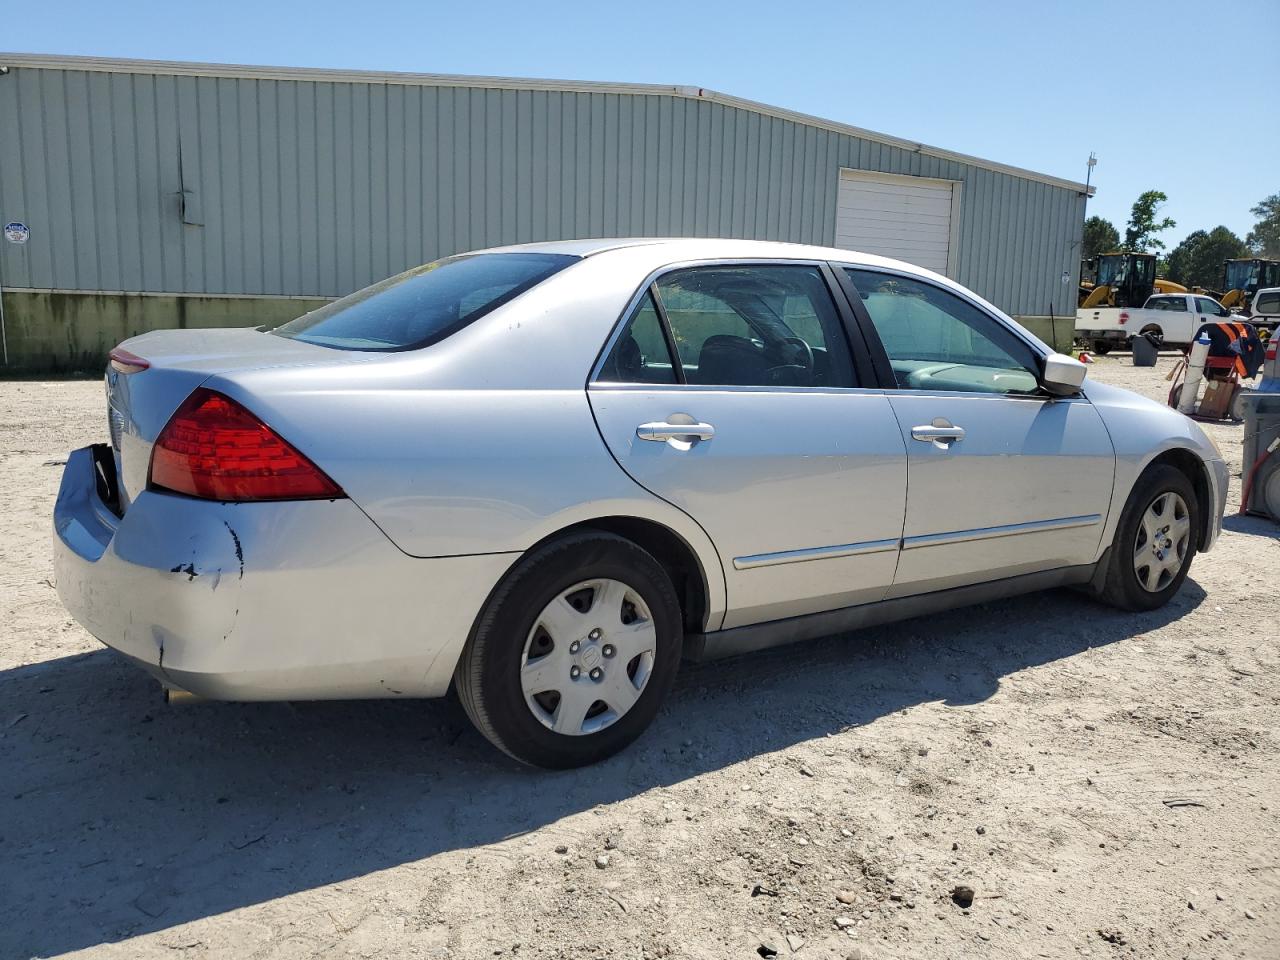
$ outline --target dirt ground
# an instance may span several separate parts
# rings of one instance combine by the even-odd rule
[[[1234,471],[1225,534],[1168,608],[1145,615],[1117,614],[1068,591],[1032,596],[685,671],[652,730],[621,756],[589,770],[551,774],[516,767],[488,747],[451,702],[163,706],[156,683],[103,648],[64,613],[51,586],[50,515],[66,451],[105,437],[104,404],[100,382],[0,382],[0,959],[76,954],[102,958],[502,957],[629,958],[894,958],[1009,957],[1280,958],[1280,624],[1273,592],[1280,563],[1280,527],[1237,516],[1242,426],[1211,426]],[[1171,356],[1155,370],[1131,368],[1126,354],[1100,359],[1089,375],[1161,397]],[[952,901],[957,884],[977,893],[968,910]]]

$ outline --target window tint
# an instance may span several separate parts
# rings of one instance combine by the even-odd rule
[[[846,387],[855,385],[852,360],[839,316],[821,272],[816,266],[758,265],[692,267],[662,276],[654,286],[671,331],[686,382],[691,384],[765,386]]]
[[[410,349],[435,343],[524,292],[576,261],[578,257],[535,253],[483,254],[452,257],[422,266],[375,284],[272,330],[277,335],[340,349],[383,351]]]
[[[1186,298],[1182,297],[1163,297],[1152,299],[1149,304],[1149,308],[1159,310],[1174,312],[1187,312]]]
[[[1196,298],[1198,312],[1211,316],[1229,316],[1229,311],[1216,302],[1207,298]]]
[[[899,387],[906,389],[939,390],[1017,394],[1033,394],[1038,388],[1036,356],[1030,348],[999,322],[960,297],[931,284],[903,276],[849,268],[845,270],[858,291],[888,356]]]
[[[674,367],[651,292],[646,294],[634,311],[603,365],[598,379],[603,382],[668,384],[677,382]]]
[[[1254,312],[1261,314],[1280,314],[1280,292],[1270,292],[1257,295],[1254,305]]]

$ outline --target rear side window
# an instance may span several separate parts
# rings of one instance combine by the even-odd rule
[[[579,259],[573,256],[541,253],[493,253],[450,257],[406,272],[366,288],[272,330],[280,336],[339,349],[378,351],[409,350],[439,342],[463,327],[522,294]]]
[[[1280,314],[1280,291],[1274,291],[1260,294],[1256,298],[1253,311],[1260,314]]]
[[[855,385],[853,362],[837,308],[820,269],[809,265],[741,264],[684,268],[661,276],[641,300],[601,368],[600,379],[606,382],[651,383],[682,383],[707,386],[850,387]]]
[[[675,369],[651,291],[646,293],[640,301],[601,369],[599,379],[604,382],[672,384],[677,383]]]
[[[847,387],[855,386],[852,360],[837,309],[819,268],[807,265],[748,264],[686,268],[661,277],[654,286],[667,317],[686,381],[691,384],[740,386]]]
[[[1182,297],[1166,297],[1164,298],[1155,298],[1150,302],[1149,307],[1151,309],[1174,312],[1187,312],[1186,298]]]

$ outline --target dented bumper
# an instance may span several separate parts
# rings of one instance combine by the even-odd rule
[[[503,554],[424,559],[404,555],[356,505],[347,499],[233,504],[208,501],[150,491],[139,492],[122,518],[106,506],[89,447],[70,455],[54,512],[55,575],[58,592],[67,610],[99,640],[143,665],[166,684],[213,700],[318,699],[443,696],[475,618],[490,590],[519,555]]]

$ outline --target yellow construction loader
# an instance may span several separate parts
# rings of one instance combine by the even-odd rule
[[[1171,281],[1156,277],[1156,256],[1149,254],[1112,252],[1082,262],[1082,278],[1086,272],[1086,266],[1094,278],[1092,284],[1082,279],[1078,303],[1079,308],[1116,307],[1140,307],[1154,293],[1188,293],[1186,287]]]
[[[1224,272],[1223,289],[1226,291],[1220,299],[1222,306],[1231,309],[1238,308],[1247,315],[1251,306],[1253,295],[1261,288],[1280,286],[1280,261],[1265,259],[1230,259],[1224,261]]]

